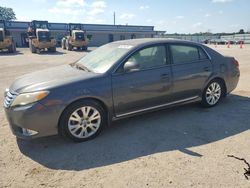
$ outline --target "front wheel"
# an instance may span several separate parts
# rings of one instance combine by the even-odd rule
[[[106,121],[105,111],[104,110],[101,105],[100,106],[97,102],[90,100],[84,100],[71,105],[64,111],[61,117],[59,124],[59,133],[63,136],[69,138],[74,141],[77,142],[81,142],[89,140],[94,138],[98,135],[99,135]]]
[[[52,47],[47,49],[49,50],[47,51],[52,52],[56,52],[56,47]]]
[[[212,107],[218,104],[222,98],[222,97],[224,94],[225,90],[224,86],[220,80],[214,80],[210,82],[204,90],[203,92],[202,99],[202,105],[205,107]]]

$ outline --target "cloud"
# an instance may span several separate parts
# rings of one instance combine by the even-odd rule
[[[63,14],[76,16],[81,14],[85,12],[85,10],[86,4],[84,0],[58,0],[55,6],[49,9],[48,8],[48,12],[55,14],[58,16],[58,14]]]
[[[85,0],[57,0],[54,5],[54,6],[48,9],[48,12],[54,14],[55,18],[59,19],[60,18],[65,17],[64,15],[70,16],[70,21],[72,22],[76,22],[97,23],[102,23],[105,21],[101,18],[97,16],[103,13],[104,13],[107,6],[105,1],[99,0],[88,4]]]
[[[177,16],[174,18],[179,19],[184,19],[184,16]]]
[[[120,19],[128,19],[126,20],[131,19],[132,19],[136,16],[134,14],[130,13],[123,13],[120,17]]]
[[[151,19],[147,19],[146,22],[150,23],[154,20]]]
[[[17,16],[17,21],[29,21],[29,23],[32,19],[27,16],[24,16],[21,15]]]
[[[149,9],[149,6],[147,5],[143,6],[143,5],[139,7],[140,10],[144,10]]]
[[[86,4],[84,0],[58,0],[56,3],[57,6],[68,7],[76,7],[80,6],[82,7]]]
[[[48,10],[50,13],[59,14],[73,15],[76,16],[82,13],[83,13],[83,11],[81,12],[80,10],[68,8],[64,8],[58,7],[60,8],[56,7],[54,7]]]
[[[198,23],[195,23],[191,26],[194,28],[200,27],[204,24],[200,22],[196,22]]]
[[[46,3],[48,1],[46,0],[32,0],[32,2],[37,3]]]
[[[93,16],[95,16],[104,12],[106,7],[107,7],[106,3],[103,1],[97,1],[93,2],[90,6],[90,12],[89,10],[88,15]]]
[[[217,13],[219,13],[221,15],[225,12],[221,10]]]
[[[211,17],[211,14],[208,13],[203,16],[207,17]]]
[[[225,3],[232,2],[234,0],[212,0],[213,3]]]
[[[239,26],[239,24],[233,24],[228,27],[232,28],[238,28]]]

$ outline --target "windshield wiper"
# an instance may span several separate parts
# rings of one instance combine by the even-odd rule
[[[77,64],[76,62],[75,67],[78,69],[83,70],[89,72],[93,72],[85,66],[80,64]]]

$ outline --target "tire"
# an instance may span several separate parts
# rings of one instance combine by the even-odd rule
[[[83,142],[94,138],[100,134],[102,130],[106,123],[106,115],[105,111],[102,106],[98,103],[92,100],[83,100],[72,104],[65,109],[60,118],[58,130],[59,134],[76,142]],[[83,112],[85,112],[85,116],[84,114]]]
[[[13,49],[13,53],[16,53],[16,45],[17,44],[13,43],[14,45]]]
[[[8,52],[10,53],[14,53],[15,47],[13,42],[9,48],[8,46]]]
[[[47,51],[52,52],[56,52],[56,47],[52,47],[47,49],[49,50]]]
[[[86,46],[82,47],[83,52],[84,51],[87,51],[89,49],[87,48],[89,47]]]
[[[66,48],[68,51],[72,51],[73,48],[71,44],[67,41],[66,42]]]
[[[207,107],[213,107],[217,105],[225,95],[225,87],[221,80],[216,79],[211,81],[210,81],[208,85],[205,88],[202,95],[202,103],[201,101],[202,106]]]
[[[66,47],[66,43],[65,45],[66,41],[64,39],[61,41],[61,45],[62,49],[64,49],[65,51]]]
[[[32,53],[36,53],[36,49],[32,43],[32,40],[29,40],[29,46],[30,50]]]

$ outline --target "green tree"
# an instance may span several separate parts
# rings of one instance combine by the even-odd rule
[[[240,29],[239,34],[245,34],[244,29]]]
[[[15,20],[16,18],[15,14],[12,8],[2,7],[0,5],[0,20],[7,20],[5,21]]]

